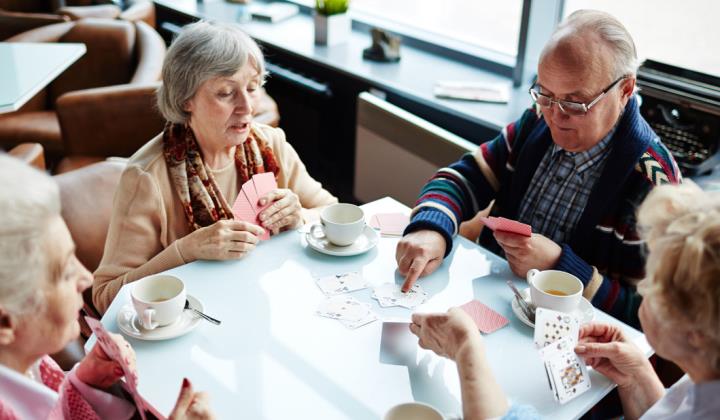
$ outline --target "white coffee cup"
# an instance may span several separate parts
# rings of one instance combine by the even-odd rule
[[[310,233],[313,237],[318,238],[326,237],[333,244],[339,246],[348,246],[354,243],[357,238],[363,233],[365,226],[365,219],[363,210],[359,207],[355,205],[346,203],[338,203],[326,207],[320,214],[321,224],[316,224],[310,227]]]
[[[186,291],[183,282],[175,276],[161,274],[145,277],[135,282],[131,291],[131,298],[142,327],[149,330],[168,325],[176,321],[182,314],[186,299]]]
[[[582,282],[575,276],[566,272],[555,270],[547,270],[541,271],[534,269],[530,269],[527,274],[527,280],[530,285],[530,293],[532,302],[536,307],[540,307],[567,313],[571,312],[577,308],[581,300],[584,287]]]
[[[431,406],[423,403],[415,402],[405,403],[397,405],[390,409],[384,416],[384,420],[444,420],[445,418],[438,410]]]

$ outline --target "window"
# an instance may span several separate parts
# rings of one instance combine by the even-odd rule
[[[717,18],[720,14],[720,3],[716,0],[695,0],[691,2],[679,2],[675,0],[634,1],[622,0],[565,0],[564,17],[579,9],[594,9],[606,11],[620,20],[632,35],[641,60],[648,58],[672,65],[713,75],[720,76],[720,54],[717,54],[717,44],[720,39],[720,27],[717,23]]]

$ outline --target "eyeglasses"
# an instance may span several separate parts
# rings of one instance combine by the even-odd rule
[[[592,107],[596,104],[611,90],[621,81],[627,78],[627,76],[621,76],[611,84],[589,103],[585,103],[561,100],[558,100],[539,92],[535,86],[529,89],[529,93],[535,103],[544,108],[550,108],[554,102],[559,106],[558,107],[564,114],[572,116],[583,116],[587,114]]]

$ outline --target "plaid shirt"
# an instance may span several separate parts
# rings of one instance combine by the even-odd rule
[[[613,128],[603,139],[589,150],[573,153],[565,151],[555,144],[547,150],[535,172],[520,208],[519,221],[531,225],[534,232],[542,234],[559,244],[567,242],[571,236],[584,210],[593,187],[601,174],[609,154],[611,140],[616,128]]]

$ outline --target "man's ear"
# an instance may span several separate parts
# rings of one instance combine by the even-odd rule
[[[16,318],[11,315],[1,304],[0,306],[0,346],[6,346],[11,344],[15,339]]]
[[[622,99],[624,104],[631,98],[635,91],[636,79],[635,77],[630,77],[620,82],[620,90]]]

